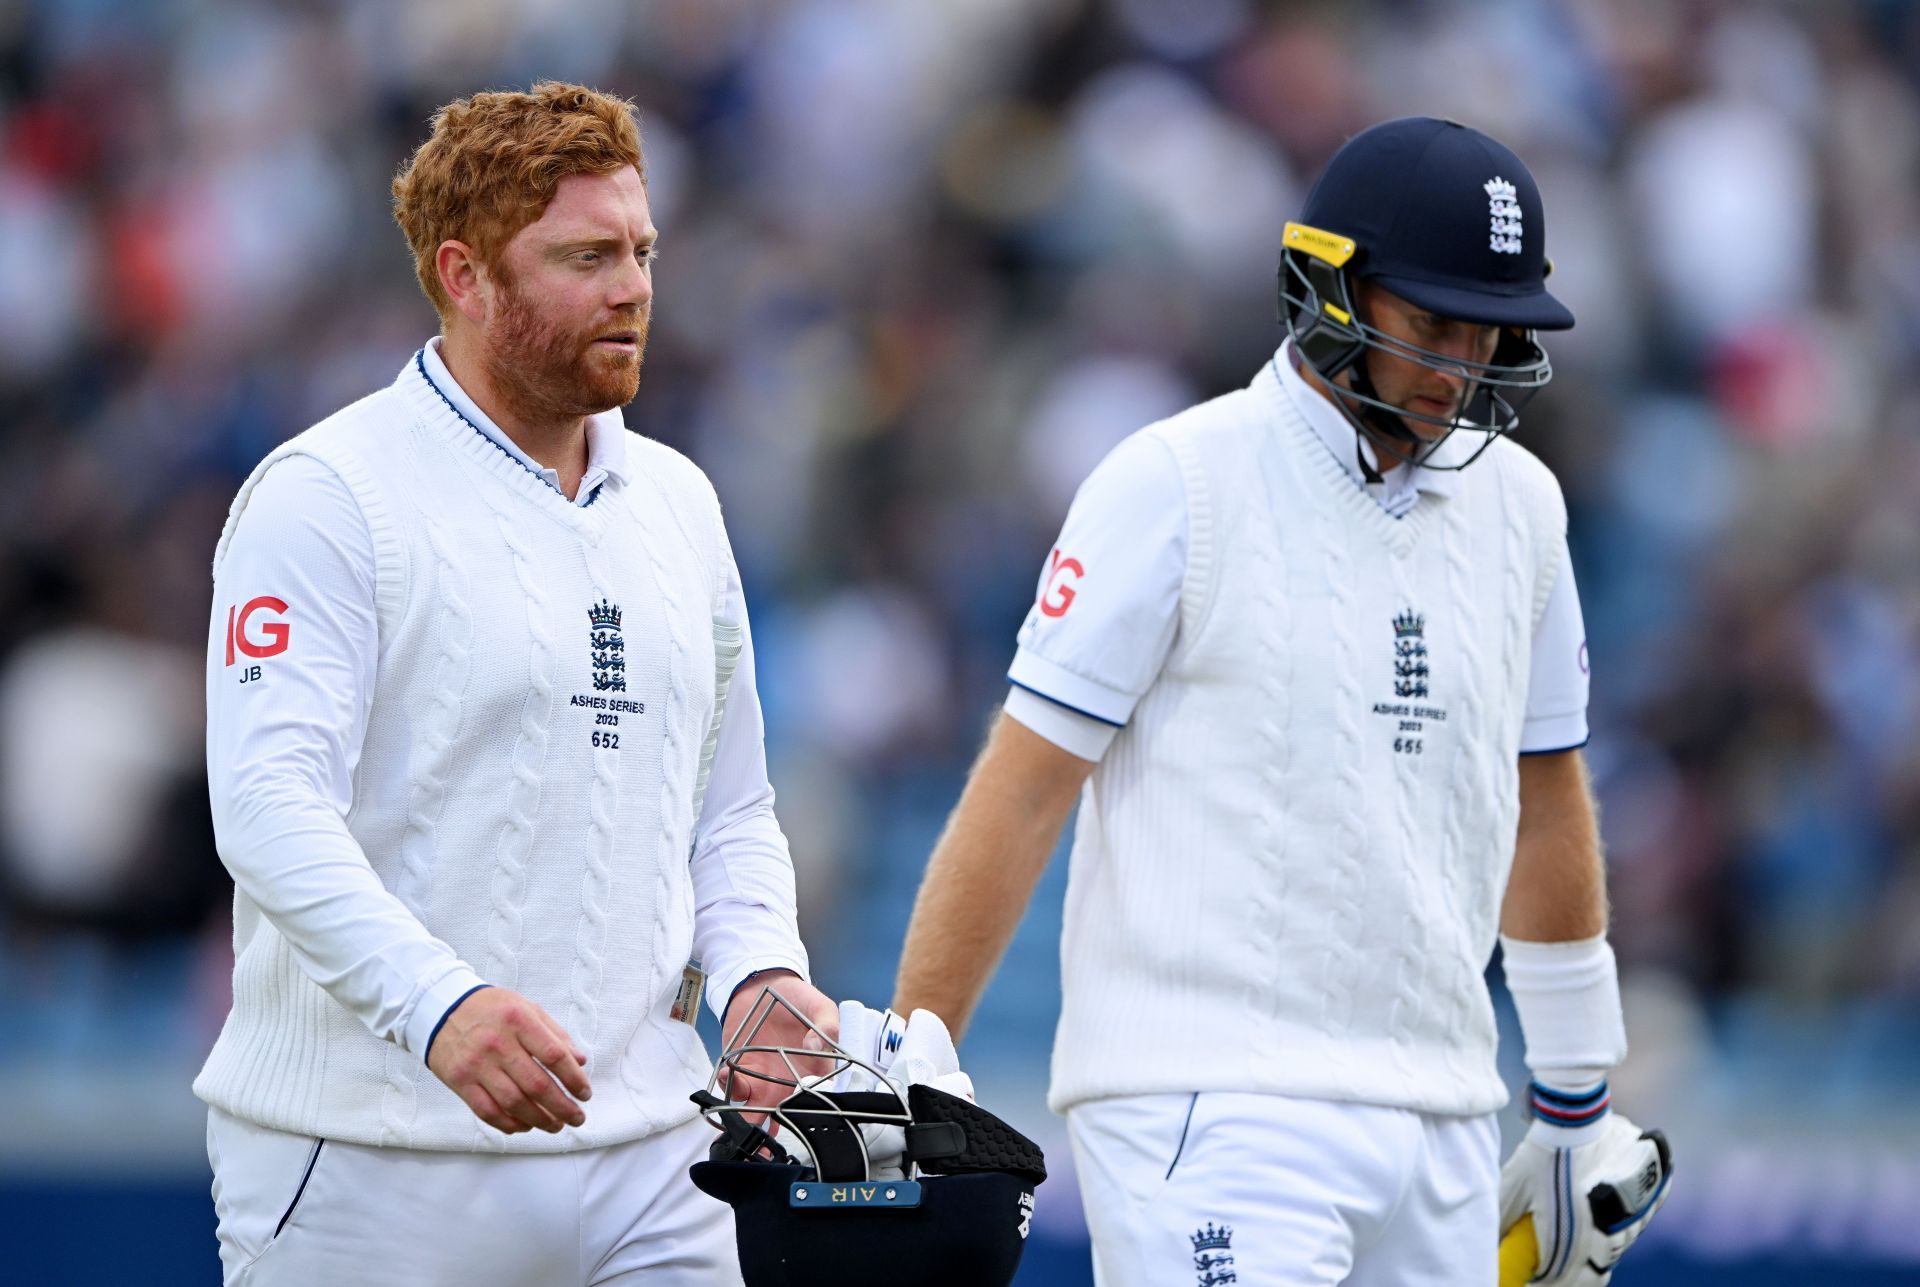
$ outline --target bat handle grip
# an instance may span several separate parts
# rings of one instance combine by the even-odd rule
[[[1504,1235],[1499,1245],[1499,1287],[1524,1287],[1533,1277],[1538,1262],[1538,1248],[1532,1218],[1523,1215]]]

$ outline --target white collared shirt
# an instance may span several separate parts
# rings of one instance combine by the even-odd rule
[[[1097,762],[1154,681],[1173,643],[1186,560],[1187,518],[1184,486],[1172,453],[1152,436],[1134,434],[1117,446],[1082,484],[1040,579],[1036,603],[1022,626],[1005,711],[1020,723],[1080,758]],[[1521,743],[1523,754],[1573,749],[1586,743],[1589,682],[1585,629],[1570,559],[1563,547],[1560,571],[1533,640],[1527,713]],[[1272,361],[1281,386],[1349,477],[1393,517],[1402,518],[1418,504],[1442,501],[1458,486],[1458,472],[1404,464],[1369,483],[1360,465],[1360,452],[1377,473],[1378,458],[1341,410],[1300,376],[1285,345]],[[1435,448],[1434,464],[1455,466],[1480,447],[1478,437],[1455,434]]]
[[[1405,518],[1421,495],[1443,498],[1451,495],[1457,486],[1458,467],[1480,446],[1476,435],[1451,434],[1432,449],[1429,458],[1440,469],[1401,463],[1390,471],[1382,472],[1380,454],[1370,440],[1358,433],[1344,412],[1299,374],[1290,340],[1273,360],[1283,386],[1316,435],[1352,479],[1393,518]],[[1368,481],[1367,470],[1377,476],[1377,481]],[[1366,470],[1360,465],[1364,455]]]
[[[444,337],[434,336],[424,346],[423,363],[427,378],[463,419],[563,496],[557,471],[541,465],[523,450],[478,406],[452,376],[439,353]],[[626,483],[626,425],[617,407],[588,418],[586,429],[588,462],[586,470],[572,503],[582,506],[591,504],[602,484],[610,479]]]

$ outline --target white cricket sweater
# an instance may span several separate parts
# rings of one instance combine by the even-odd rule
[[[1261,1091],[1463,1114],[1495,1110],[1507,1096],[1495,1069],[1495,1024],[1482,973],[1491,955],[1518,822],[1517,761],[1528,693],[1531,639],[1559,570],[1566,518],[1556,481],[1524,448],[1501,440],[1460,476],[1453,494],[1396,520],[1353,484],[1289,399],[1270,364],[1249,386],[1141,431],[1161,438],[1179,462],[1188,507],[1188,551],[1175,638],[1163,668],[1089,779],[1078,816],[1062,938],[1064,996],[1049,1099],[1056,1110],[1105,1096],[1205,1090]]]
[[[216,578],[259,483],[290,457],[326,468],[351,491],[372,541],[371,595],[379,640],[344,825],[374,876],[349,889],[333,867],[313,878],[314,859],[334,845],[308,812],[274,828],[259,817],[280,808],[288,777],[211,764],[223,856],[236,873],[234,1007],[194,1089],[206,1101],[247,1120],[286,1131],[372,1145],[448,1150],[561,1151],[616,1143],[685,1122],[710,1067],[694,1028],[669,1013],[696,938],[696,909],[731,897],[754,914],[701,931],[730,974],[744,973],[755,945],[778,944],[779,962],[804,973],[784,844],[738,834],[770,823],[770,790],[704,822],[694,862],[694,781],[714,702],[714,620],[728,607],[732,566],[717,501],[700,470],[665,446],[626,434],[631,480],[576,506],[458,412],[416,358],[395,381],[273,452],[239,491],[215,556]],[[449,1004],[480,980],[519,990],[545,1008],[587,1052],[594,1091],[584,1128],[505,1136],[485,1126],[423,1064],[427,1035]],[[221,667],[218,606],[209,682],[274,685],[316,624],[313,605],[280,603],[292,644],[279,656],[252,631],[259,666]],[[301,951],[275,921],[322,933],[333,907],[328,959]],[[747,862],[714,852],[729,827]],[[380,943],[365,962],[341,944]]]

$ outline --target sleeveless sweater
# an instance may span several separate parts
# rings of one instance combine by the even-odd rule
[[[257,482],[282,459],[303,454],[331,468],[355,496],[375,546],[379,662],[346,825],[384,885],[437,937],[488,980],[534,999],[586,1049],[595,1091],[583,1129],[505,1136],[490,1130],[412,1053],[381,1039],[302,970],[289,944],[244,893],[236,891],[234,1006],[194,1089],[208,1103],[267,1127],[369,1145],[470,1151],[563,1151],[620,1142],[679,1124],[695,1115],[687,1097],[711,1072],[695,1028],[669,1016],[693,940],[694,894],[689,868],[696,772],[714,701],[714,622],[726,589],[725,539],[717,499],[701,471],[675,451],[635,435],[629,445],[633,483],[575,507],[462,419],[412,363],[395,382],[286,443],[259,465],[236,497],[214,560],[217,569]],[[618,745],[604,744],[593,713],[622,701]]]
[[[1165,666],[1085,786],[1072,850],[1062,946],[1064,995],[1049,1099],[1056,1111],[1103,1096],[1207,1090],[1263,1091],[1455,1114],[1490,1112],[1506,1101],[1494,1064],[1495,1020],[1482,977],[1493,947],[1518,824],[1517,757],[1528,686],[1530,641],[1557,572],[1566,516],[1556,481],[1511,440],[1495,442],[1445,499],[1427,498],[1397,521],[1354,486],[1287,397],[1270,365],[1250,386],[1142,430],[1163,439],[1179,463],[1188,506],[1189,542],[1175,640]]]

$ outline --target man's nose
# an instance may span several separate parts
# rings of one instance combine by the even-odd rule
[[[1436,374],[1452,393],[1457,394],[1468,385],[1471,378],[1464,366],[1445,365],[1432,368]],[[1441,349],[1441,355],[1449,359],[1462,362],[1471,360],[1469,352],[1452,346]]]
[[[1436,366],[1435,370],[1448,384],[1458,390],[1474,380],[1474,368],[1486,360],[1486,347],[1478,330],[1463,328],[1460,332],[1447,335],[1435,348],[1436,355],[1448,360],[1448,365]]]
[[[626,268],[618,277],[615,296],[610,302],[617,309],[628,309],[641,307],[650,302],[653,292],[650,265],[629,257]]]

